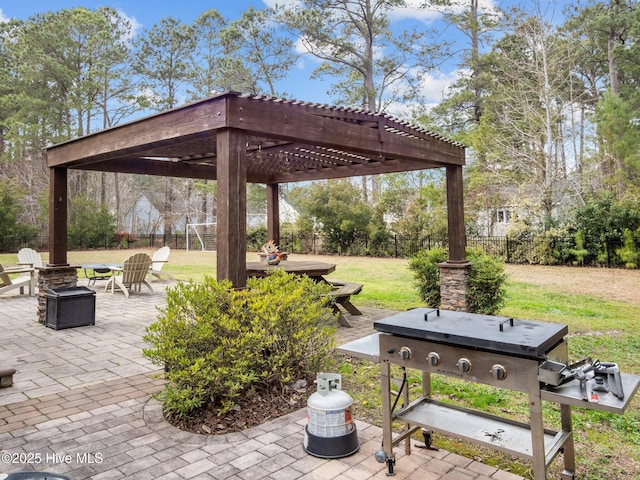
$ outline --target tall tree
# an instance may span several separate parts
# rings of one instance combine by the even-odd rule
[[[189,85],[187,89],[190,99],[195,100],[205,98],[213,94],[218,90],[223,90],[224,81],[220,75],[225,49],[221,41],[221,32],[227,27],[227,22],[216,9],[208,9],[197,18],[192,27],[196,43],[190,57]]]
[[[416,100],[420,98],[420,77],[432,68],[443,46],[443,42],[427,41],[429,32],[414,29],[393,34],[390,28],[390,11],[404,6],[405,0],[304,0],[287,9],[280,9],[278,18],[296,35],[305,51],[323,61],[314,72],[314,76],[335,78],[330,92],[340,104],[363,107],[373,111],[383,111],[394,101]]]
[[[105,17],[105,28],[99,31],[99,43],[101,53],[95,64],[95,73],[96,83],[99,87],[95,97],[96,116],[101,117],[103,130],[113,126],[134,112],[136,108],[130,71],[131,39],[133,35],[131,22],[126,18],[122,16],[114,9],[105,7],[98,10]],[[109,185],[113,185],[115,206],[115,217],[119,228],[121,217],[121,201],[120,188],[121,182],[118,173],[109,174],[105,172],[101,172],[97,181],[97,196],[101,208],[107,208],[110,202],[108,189]],[[113,175],[114,182],[107,181],[108,175]]]
[[[110,69],[114,61],[114,54],[122,45],[122,20],[114,9],[100,8],[94,11],[83,8],[43,13],[31,18],[19,28],[12,31],[13,38],[10,44],[14,82],[10,96],[20,100],[14,104],[21,106],[13,111],[11,122],[16,135],[11,143],[12,157],[24,161],[21,178],[30,191],[45,192],[48,180],[42,148],[46,145],[91,132],[93,128],[92,119],[105,115],[105,103],[98,98],[104,88],[112,83],[113,79]],[[70,190],[75,194],[88,195],[90,174],[78,171],[70,173]]]
[[[193,25],[193,30],[196,43],[190,59],[189,85],[186,89],[190,99],[195,100],[205,98],[215,94],[219,90],[228,90],[223,74],[225,61],[225,49],[221,39],[221,32],[227,27],[227,22],[217,9],[208,9],[197,18]],[[209,222],[216,216],[216,199],[217,187],[215,182],[211,183],[207,180],[194,180],[193,185],[189,185],[187,191],[200,196],[199,202],[191,202],[191,206],[201,205],[192,212],[193,223]]]
[[[385,111],[393,102],[420,101],[420,78],[433,67],[444,45],[431,38],[427,42],[428,32],[415,29],[393,34],[390,28],[390,10],[405,6],[405,0],[302,0],[290,8],[278,10],[279,18],[298,38],[304,49],[322,62],[312,76],[334,78],[329,92],[338,104],[363,107],[375,112]],[[377,202],[380,192],[376,178],[372,180],[373,202]],[[368,201],[366,183],[363,178],[362,194]]]
[[[196,46],[196,41],[192,27],[182,23],[176,19],[169,17],[163,19],[149,30],[145,31],[138,41],[133,64],[134,72],[140,77],[143,88],[142,96],[145,106],[159,111],[173,108],[180,103],[181,88],[188,82],[190,70],[190,59]],[[173,231],[174,216],[173,212],[174,196],[172,180],[167,177],[165,183],[165,200],[163,209],[164,225],[164,233],[170,235]]]
[[[582,63],[585,67],[592,65],[595,72],[593,104],[597,104],[598,115],[599,149],[601,172],[609,185],[621,194],[634,184],[633,180],[637,179],[638,157],[634,150],[624,146],[633,143],[638,134],[638,125],[634,120],[640,113],[640,98],[637,87],[640,76],[640,69],[638,59],[640,55],[640,45],[637,38],[640,33],[640,5],[636,1],[618,0],[590,1],[584,9],[576,10],[567,22],[567,30],[582,44],[591,46]],[[600,94],[605,86],[610,93],[602,96]]]
[[[145,106],[154,110],[160,111],[173,108],[180,103],[181,88],[188,82],[191,65],[190,58],[196,46],[196,41],[192,27],[172,17],[162,19],[150,29],[145,31],[137,40],[133,61],[133,72],[139,76],[142,89],[141,95]]]
[[[482,46],[489,47],[494,39],[494,35],[501,26],[501,21],[505,14],[499,9],[491,5],[485,5],[483,9],[479,0],[427,0],[422,7],[429,10],[434,9],[441,13],[445,22],[459,30],[462,35],[467,38],[468,44],[459,50],[459,66],[461,75],[453,90],[459,92],[448,100],[448,102],[458,102],[459,107],[458,112],[464,114],[457,116],[457,122],[472,122],[478,124],[482,114],[482,97],[486,89],[485,84],[487,80],[485,73],[486,66],[481,63]]]
[[[250,6],[242,15],[240,19],[232,22],[228,27],[221,32],[221,39],[226,48],[227,58],[224,71],[224,75],[237,81],[242,90],[255,94],[267,93],[272,96],[284,95],[278,89],[278,82],[284,79],[295,64],[299,56],[296,52],[292,38],[284,35],[277,27],[273,20],[273,11],[269,9],[257,10]]]

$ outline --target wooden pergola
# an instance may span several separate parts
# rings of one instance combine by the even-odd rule
[[[449,263],[466,262],[464,234],[462,168],[465,162],[464,148],[459,144],[420,128],[385,115],[357,109],[337,107],[229,92],[46,148],[47,162],[50,172],[50,238],[49,267],[67,266],[67,169],[76,169],[213,180],[217,180],[217,279],[230,279],[235,287],[246,286],[246,182],[267,184],[268,236],[279,242],[278,185],[284,183],[379,174],[437,168],[446,168],[449,245]]]

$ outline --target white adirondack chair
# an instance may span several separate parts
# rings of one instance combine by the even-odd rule
[[[43,262],[42,257],[39,253],[34,250],[30,248],[22,248],[18,253],[18,265],[24,266],[39,267],[43,267]]]
[[[150,283],[146,280],[152,261],[150,257],[145,253],[137,253],[126,259],[119,274],[112,275],[105,286],[105,292],[110,288],[112,295],[117,287],[126,295],[127,299],[131,291],[140,291],[143,283],[153,293],[155,293]]]
[[[164,246],[155,252],[152,257],[152,264],[149,271],[149,279],[152,280],[154,276],[159,279],[163,276],[175,281],[175,277],[168,273],[162,270],[165,264],[168,263],[168,259],[170,254],[170,247]]]
[[[0,263],[0,295],[14,289],[20,289],[20,294],[24,294],[24,287],[28,285],[30,297],[35,294],[36,280],[33,269],[29,267],[20,267],[5,269]],[[21,274],[23,273],[27,273],[27,275],[20,275],[12,279],[9,275],[13,273]]]

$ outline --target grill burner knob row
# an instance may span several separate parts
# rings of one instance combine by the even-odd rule
[[[470,360],[466,358],[460,358],[457,363],[457,367],[460,372],[463,373],[469,373],[472,369],[472,365]]]
[[[493,365],[490,371],[491,374],[494,379],[500,381],[505,380],[507,376],[507,372],[504,366],[503,366],[499,364],[494,364],[496,365]]]
[[[440,365],[441,361],[439,354],[435,352],[430,352],[427,357],[428,364],[433,367]]]

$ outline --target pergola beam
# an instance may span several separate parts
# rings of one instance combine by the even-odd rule
[[[302,138],[307,143],[380,157],[399,158],[410,158],[436,164],[443,167],[449,164],[464,165],[464,152],[457,146],[435,137],[429,142],[415,136],[406,135],[397,135],[388,131],[386,125],[389,120],[382,118],[378,128],[367,127],[301,111],[296,111],[295,104],[277,104],[279,108],[270,108],[269,102],[251,102],[249,98],[234,97],[229,110],[229,123],[246,131],[250,134],[297,142]]]

